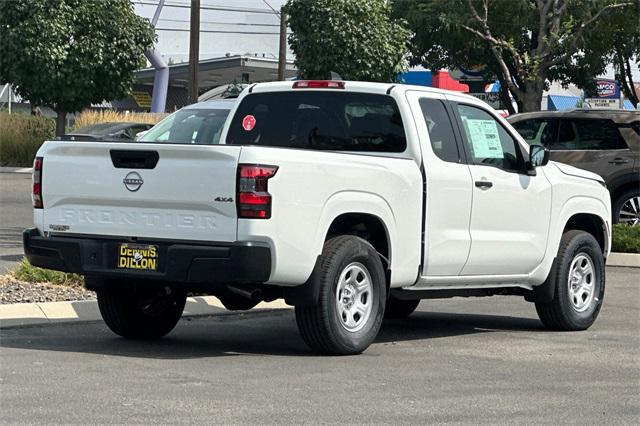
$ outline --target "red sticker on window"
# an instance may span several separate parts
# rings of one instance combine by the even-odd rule
[[[252,115],[247,115],[243,118],[242,125],[245,131],[250,131],[255,127],[256,121],[255,117]]]

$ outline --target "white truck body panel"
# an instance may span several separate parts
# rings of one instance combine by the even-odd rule
[[[575,214],[591,214],[601,218],[607,229],[605,255],[609,253],[611,209],[607,190],[598,181],[598,175],[582,176],[554,163],[537,169],[537,176],[505,172],[494,167],[443,162],[434,154],[418,101],[422,97],[456,101],[481,108],[510,130],[508,123],[477,98],[420,87],[346,81],[344,91],[388,94],[396,100],[404,125],[407,149],[399,153],[353,153],[253,146],[215,146],[89,142],[46,142],[37,154],[44,157],[44,211],[35,211],[36,226],[41,233],[219,242],[262,242],[270,246],[272,259],[270,285],[297,286],[309,279],[332,222],[342,214],[361,213],[377,217],[384,225],[389,246],[390,286],[421,289],[519,286],[527,288],[542,283],[548,275],[567,221]],[[270,220],[238,219],[235,202],[216,201],[236,197],[236,177],[238,163],[276,165],[279,171],[268,181],[273,201]],[[134,193],[124,188],[123,179],[131,170],[115,168],[109,156],[110,149],[155,150],[160,154],[157,168],[137,171],[145,183]],[[244,98],[252,93],[292,91],[291,82],[263,83],[242,92],[231,118]],[[490,179],[495,187],[485,191],[474,186],[474,181]],[[526,153],[529,148],[518,134],[508,130]],[[225,142],[231,120],[227,120],[220,141]]]
[[[63,141],[52,141],[45,144],[38,155],[45,156],[43,191],[45,207],[40,230],[55,234],[66,228],[63,234],[185,240],[190,241],[216,241],[231,242],[236,240],[237,213],[234,203],[215,203],[214,198],[218,196],[234,197],[236,189],[236,168],[241,148],[236,146],[212,146],[184,145]],[[135,169],[144,182],[137,191],[126,190],[123,180],[133,169],[114,167],[109,150],[156,150],[160,156],[157,166],[152,169]]]

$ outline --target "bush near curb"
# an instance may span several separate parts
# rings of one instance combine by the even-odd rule
[[[53,119],[41,116],[34,116],[19,113],[13,114],[2,112],[0,115],[0,166],[31,166],[36,152],[45,140],[52,138],[55,134],[55,122]]]
[[[31,283],[47,283],[70,286],[82,286],[84,282],[83,277],[77,274],[67,273],[36,267],[30,264],[26,258],[23,258],[21,262],[15,270],[13,270],[11,274],[18,280]]]
[[[612,252],[631,253],[640,253],[640,226],[631,226],[623,224],[614,224],[612,230]]]

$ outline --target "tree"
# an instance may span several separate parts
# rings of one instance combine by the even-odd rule
[[[601,24],[598,32],[591,34],[586,44],[591,47],[596,53],[605,52],[606,63],[612,63],[616,71],[616,77],[627,99],[637,108],[640,100],[640,92],[636,89],[632,69],[634,63],[636,70],[640,64],[640,0],[635,0],[634,6],[616,10],[611,14],[610,18]]]
[[[302,78],[311,79],[326,79],[330,72],[336,72],[346,79],[389,82],[395,81],[398,74],[406,68],[408,53],[407,43],[411,35],[403,20],[391,20],[391,3],[386,0],[289,0],[283,10],[289,17],[289,23],[292,33],[288,38],[290,45],[296,56],[296,65]]]
[[[583,86],[592,78],[604,72],[607,63],[606,54],[602,49],[596,50],[587,42],[613,16],[614,12],[630,8],[635,0],[512,0],[508,2],[499,0],[396,0],[396,15],[406,17],[415,33],[413,53],[414,59],[429,67],[486,64],[515,98],[521,111],[539,111],[543,93],[549,81],[559,80],[565,83],[573,82]]]
[[[129,0],[107,0],[97,1],[75,0],[14,0],[0,1],[0,83],[13,83],[17,93],[34,105],[49,106],[57,112],[56,135],[63,135],[66,113],[80,110],[92,104],[127,96],[134,82],[133,71],[145,65],[144,51],[152,45],[155,39],[154,31],[148,20],[137,16]]]

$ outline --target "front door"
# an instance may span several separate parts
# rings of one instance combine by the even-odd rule
[[[505,275],[529,273],[538,266],[544,257],[549,229],[551,206],[551,186],[540,167],[536,176],[527,175],[525,168],[525,150],[518,141],[494,115],[483,108],[459,103],[456,107],[458,121],[462,131],[465,149],[468,153],[473,184],[473,198],[470,224],[471,248],[468,259],[460,275]]]

